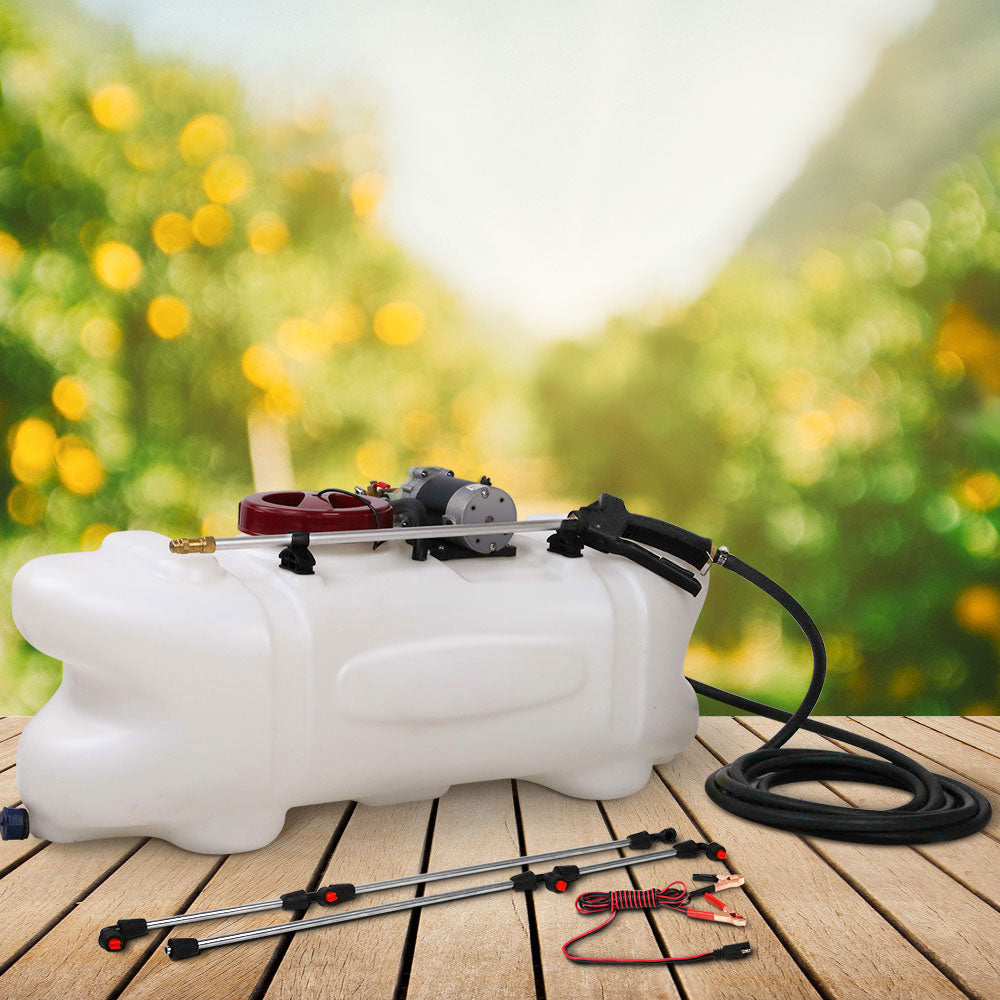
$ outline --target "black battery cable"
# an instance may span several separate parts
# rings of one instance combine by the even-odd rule
[[[726,705],[785,724],[760,747],[715,770],[706,781],[707,795],[725,810],[754,822],[806,835],[856,843],[894,845],[934,843],[962,838],[985,828],[993,812],[984,794],[955,778],[931,772],[906,755],[875,740],[809,718],[821,694],[826,675],[826,649],[818,627],[799,602],[773,580],[709,540],[666,522],[629,512],[619,498],[603,493],[598,501],[571,513],[549,540],[550,550],[569,557],[582,555],[583,546],[625,556],[693,594],[700,592],[699,575],[653,553],[650,548],[674,555],[704,574],[711,564],[724,568],[755,585],[785,609],[804,632],[813,653],[812,677],[805,695],[794,712],[787,712],[688,677],[695,692]],[[860,782],[900,789],[911,794],[910,801],[893,809],[879,810],[825,804],[775,793],[775,786],[805,781],[832,782]],[[875,755],[879,760],[843,751],[785,747],[800,728]]]

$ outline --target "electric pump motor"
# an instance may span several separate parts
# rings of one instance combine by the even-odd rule
[[[456,477],[452,470],[436,466],[416,466],[410,468],[408,478],[393,494],[416,501],[427,511],[428,523],[438,523],[462,525],[513,522],[517,520],[516,507],[510,494],[492,484],[485,475],[477,482]],[[455,540],[475,552],[488,555],[504,549],[512,537],[511,533],[466,537]]]

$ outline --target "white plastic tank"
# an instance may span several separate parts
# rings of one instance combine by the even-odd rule
[[[669,761],[693,739],[698,719],[696,697],[683,676],[684,653],[707,592],[708,576],[696,598],[622,558],[590,551],[572,560],[548,553],[544,535],[516,534],[516,557],[414,561],[404,541],[315,547],[315,575],[299,576],[278,568],[278,545],[182,557],[169,554],[167,538],[153,532],[131,531],[108,535],[99,551],[41,557],[25,565],[15,577],[12,600],[15,623],[30,644],[65,663],[62,686],[24,730],[18,753],[18,783],[34,836],[60,842],[124,835],[157,836],[195,852],[226,853],[260,848],[278,835],[289,807],[349,798],[373,805],[437,797],[452,784],[499,778],[525,778],[577,797],[615,799],[643,788],[653,764]]]

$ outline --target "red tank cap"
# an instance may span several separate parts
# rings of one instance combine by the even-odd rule
[[[284,534],[296,531],[318,532],[392,527],[394,515],[392,505],[382,497],[361,497],[351,492],[307,491],[270,491],[247,496],[239,504],[238,528],[241,532],[251,535]],[[377,523],[372,508],[377,514]]]

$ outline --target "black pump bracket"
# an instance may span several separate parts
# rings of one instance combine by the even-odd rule
[[[309,532],[303,531],[291,532],[291,543],[279,552],[279,566],[298,575],[313,575],[316,560],[309,547],[310,536]]]

